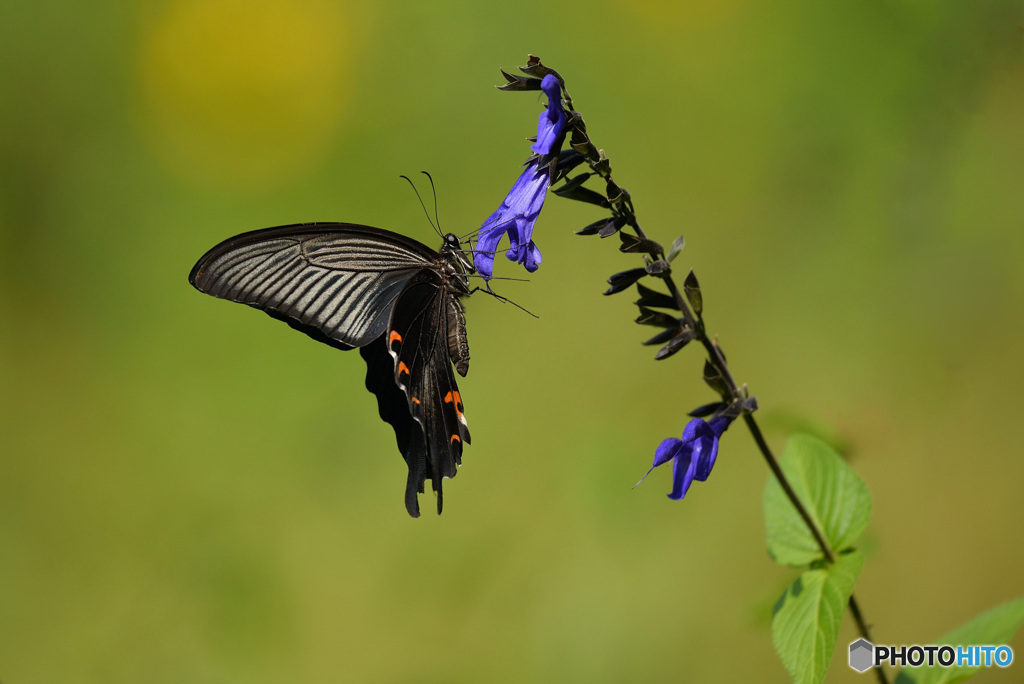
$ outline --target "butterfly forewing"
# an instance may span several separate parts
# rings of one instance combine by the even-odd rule
[[[197,289],[216,297],[246,304],[265,311],[316,338],[343,348],[361,347],[380,336],[387,325],[393,303],[410,278],[440,256],[424,245],[397,234],[367,226],[323,223],[279,227],[246,233],[222,242],[199,260],[190,275],[190,281]]]

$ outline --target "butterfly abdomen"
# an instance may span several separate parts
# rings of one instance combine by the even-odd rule
[[[464,310],[463,306],[457,298],[448,298],[448,331],[447,340],[449,355],[457,371],[461,376],[465,377],[468,371],[470,357],[468,343]]]

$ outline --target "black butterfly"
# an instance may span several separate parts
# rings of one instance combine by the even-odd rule
[[[406,236],[373,227],[343,223],[306,223],[242,233],[215,246],[194,265],[188,281],[203,293],[258,308],[318,341],[343,350],[358,348],[367,365],[366,388],[377,396],[380,417],[393,426],[399,448],[409,467],[405,501],[410,516],[419,517],[418,495],[429,477],[436,493],[438,514],[442,508],[442,478],[455,477],[464,445],[471,442],[452,366],[464,377],[468,370],[469,354],[463,305],[458,298],[471,294],[468,275],[476,272],[454,234],[446,235],[439,253]]]

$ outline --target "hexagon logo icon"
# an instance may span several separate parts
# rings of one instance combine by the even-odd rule
[[[849,651],[849,666],[858,672],[862,673],[873,666],[873,644],[862,638],[850,644]]]

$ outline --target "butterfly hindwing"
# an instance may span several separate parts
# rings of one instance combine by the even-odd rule
[[[419,517],[419,511],[417,494],[424,492],[424,483],[427,476],[426,465],[426,444],[420,425],[411,416],[406,395],[393,380],[394,359],[389,352],[383,336],[361,348],[359,352],[367,363],[366,388],[377,397],[380,418],[392,426],[395,432],[398,448],[407,463],[408,473],[405,501],[407,510],[412,517]]]
[[[395,303],[386,338],[389,350],[394,360],[394,381],[407,398],[409,415],[417,425],[409,431],[415,435],[418,431],[425,448],[423,453],[411,448],[403,452],[410,468],[407,496],[407,506],[413,489],[423,491],[423,482],[429,478],[437,495],[439,512],[442,505],[442,479],[454,477],[460,464],[463,445],[470,443],[470,436],[464,415],[461,397],[453,370],[448,340],[453,326],[462,326],[456,333],[465,340],[463,317],[450,317],[449,310],[452,304],[461,312],[461,303],[447,291],[443,278],[434,271],[423,271],[412,278]],[[414,482],[413,473],[420,470],[420,459],[425,460],[418,481]],[[468,364],[468,347],[464,358]]]

